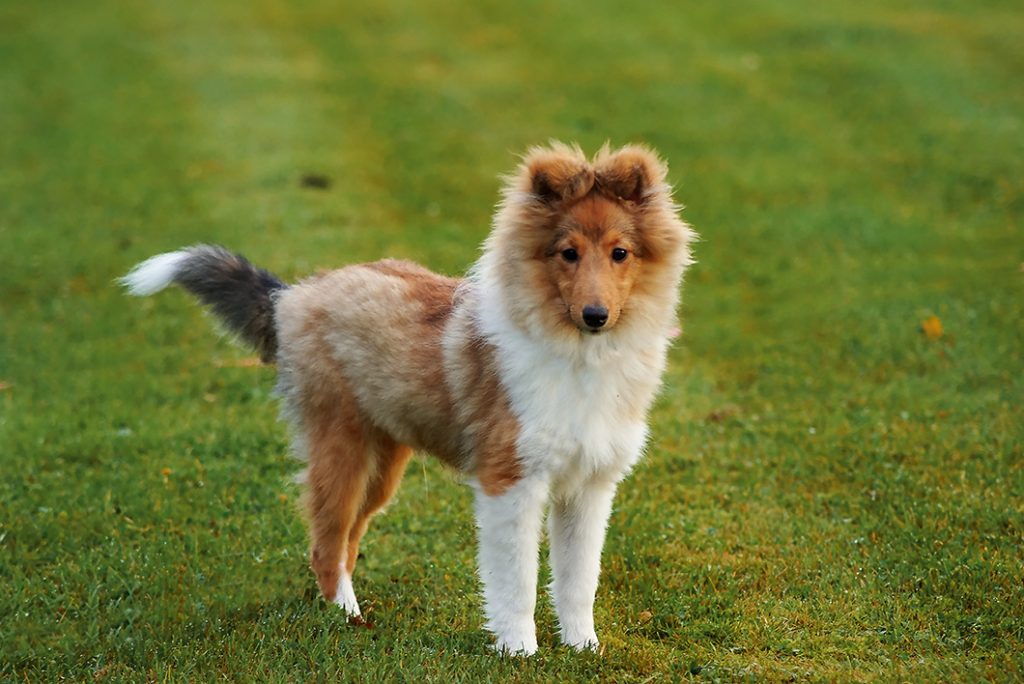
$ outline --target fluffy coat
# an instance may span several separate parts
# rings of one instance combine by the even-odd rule
[[[390,260],[350,266],[288,286],[221,247],[198,246],[155,257],[141,264],[124,279],[132,294],[149,294],[175,282],[194,293],[267,360],[277,362],[285,415],[292,422],[296,453],[307,461],[305,503],[311,538],[310,561],[323,595],[351,614],[360,614],[352,583],[359,543],[372,517],[394,494],[413,450],[430,452],[464,473],[474,490],[479,539],[479,564],[487,621],[501,651],[530,654],[538,648],[534,623],[539,541],[547,507],[553,581],[551,588],[563,642],[582,649],[598,646],[593,617],[601,551],[616,486],[640,457],[647,437],[646,414],[658,388],[676,321],[679,285],[690,256],[691,230],[678,216],[663,164],[651,150],[637,146],[601,150],[589,161],[577,147],[557,144],[530,150],[507,183],[482,255],[464,280],[440,276],[409,262]]]

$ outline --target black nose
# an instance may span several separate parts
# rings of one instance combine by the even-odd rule
[[[582,313],[582,317],[585,324],[592,328],[600,328],[608,321],[608,311],[605,307],[599,306],[584,306]]]

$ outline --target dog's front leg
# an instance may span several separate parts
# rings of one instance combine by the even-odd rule
[[[479,534],[479,570],[483,588],[487,627],[496,637],[496,649],[501,652],[526,655],[533,654],[537,648],[534,618],[538,569],[538,554],[543,512],[548,493],[547,482],[525,478],[500,495],[491,496],[476,487],[476,511]]]
[[[550,562],[553,576],[551,591],[559,621],[562,642],[578,649],[596,649],[598,645],[593,616],[593,608],[600,570],[601,553],[616,487],[616,483],[602,480],[588,483],[576,491],[556,496],[552,501],[549,519]]]

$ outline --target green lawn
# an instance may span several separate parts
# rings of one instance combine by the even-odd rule
[[[455,681],[1012,680],[1024,678],[1024,54],[1024,12],[1017,2],[823,2],[666,3],[656,10],[626,3],[477,2],[458,10],[401,1],[355,11],[327,1],[53,3],[7,0],[0,5],[0,659],[2,680],[358,680]],[[455,477],[427,458],[415,461],[394,504],[368,534],[355,586],[373,628],[353,626],[315,596],[285,427],[276,421],[272,369],[246,366],[248,354],[217,335],[198,308],[179,292],[129,301],[112,281],[144,256],[200,241],[223,242],[290,280],[321,268],[387,256],[412,258],[443,272],[460,273],[476,258],[503,173],[525,147],[553,138],[577,140],[590,152],[603,142],[649,142],[666,157],[686,216],[702,236],[684,294],[683,325],[655,411],[649,454],[618,493],[596,610],[603,654],[577,654],[557,645],[553,612],[546,601],[537,610],[541,653],[528,661],[489,656],[477,592],[470,493]],[[307,173],[327,175],[328,189],[302,187]]]

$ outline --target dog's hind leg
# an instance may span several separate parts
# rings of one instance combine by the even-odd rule
[[[354,411],[345,411],[343,403],[322,411],[318,421],[307,418],[306,448],[308,452],[309,466],[305,498],[311,537],[310,560],[320,589],[325,598],[336,603],[351,615],[359,615],[359,608],[352,587],[350,575],[342,561],[346,556],[346,546],[365,501],[368,482],[376,466],[377,453],[374,448],[379,441],[372,428],[363,422]]]
[[[349,534],[347,545],[345,568],[350,578],[354,572],[354,568],[358,557],[360,541],[367,529],[371,518],[388,503],[399,485],[407,464],[413,453],[411,448],[389,441],[379,446],[379,456],[376,469],[369,479],[366,494],[358,516]]]

